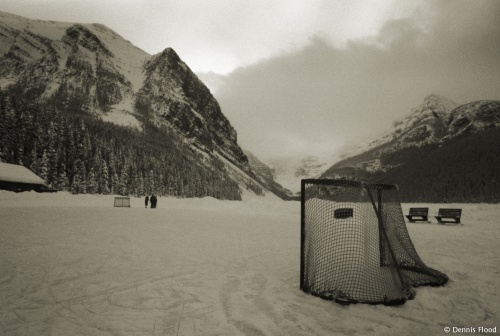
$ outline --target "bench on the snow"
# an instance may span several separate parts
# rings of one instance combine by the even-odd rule
[[[439,223],[443,224],[444,223],[451,223],[460,224],[461,215],[462,209],[441,208],[440,208],[437,216],[435,216]],[[448,221],[443,220],[448,218]]]
[[[422,221],[429,222],[428,219],[428,212],[429,208],[425,207],[426,208],[410,208],[409,210],[409,214],[405,216],[408,218],[409,222]]]

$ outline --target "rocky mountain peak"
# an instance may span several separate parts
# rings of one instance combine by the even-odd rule
[[[500,128],[500,101],[483,100],[469,103],[458,107],[451,112],[447,123],[448,131],[451,136],[457,135],[468,132],[473,132],[489,128]]]
[[[395,147],[417,146],[436,141],[446,134],[446,122],[450,113],[458,104],[443,96],[435,94],[430,94],[424,100],[422,104],[411,110],[411,113],[402,120],[393,123],[395,129],[391,134],[390,138],[396,142]]]
[[[114,57],[114,55],[102,42],[97,36],[88,29],[83,26],[79,24],[76,24],[66,29],[66,32],[62,40],[66,43],[76,48],[78,44],[92,52],[101,52],[110,57]]]
[[[457,105],[455,102],[441,95],[435,94],[430,94],[425,98],[423,103],[420,109],[422,111],[430,110],[439,114],[446,114],[452,111]]]
[[[179,63],[183,63],[178,55],[173,48],[169,47],[168,47],[161,52],[162,57],[164,57],[172,64]]]
[[[47,105],[63,113],[83,113],[122,126],[131,126],[143,131],[154,129],[165,131],[171,141],[178,141],[190,151],[189,157],[200,166],[206,166],[217,174],[223,174],[226,169],[230,176],[223,177],[241,184],[252,185],[249,181],[256,178],[245,155],[237,142],[237,134],[208,88],[184,62],[174,49],[168,48],[153,56],[136,47],[109,28],[101,24],[86,24],[33,20],[0,12],[0,90],[9,90],[25,100]]]
[[[422,104],[417,107],[412,109],[410,114],[405,118],[403,122],[407,127],[411,127],[420,122],[431,121],[438,119],[442,121],[446,119],[451,111],[458,105],[449,99],[443,96],[435,94],[429,94],[424,100]]]
[[[159,53],[152,56],[145,66],[145,71],[148,73],[155,70],[160,69],[164,73],[172,73],[177,71],[181,69],[186,72],[187,65],[183,62],[175,51],[171,48],[167,48]]]
[[[143,110],[148,111],[149,116],[159,122],[166,122],[176,130],[184,134],[192,144],[205,151],[216,151],[231,161],[243,163],[246,169],[249,168],[247,158],[237,143],[237,136],[236,132],[222,112],[218,103],[208,89],[182,60],[172,48],[168,48],[152,57],[144,66],[146,78],[142,87],[138,93],[137,100],[139,106],[143,106]]]
[[[492,148],[498,148],[500,129],[500,101],[477,101],[459,106],[441,96],[433,95],[426,97],[423,103],[393,129],[385,134],[383,138],[373,142],[365,151],[338,162],[323,173],[322,178],[350,178],[379,183],[395,183],[400,187],[402,199],[411,202],[456,202],[463,201],[486,202],[497,202],[499,198],[498,187],[491,183],[498,176],[499,158],[497,154]]]

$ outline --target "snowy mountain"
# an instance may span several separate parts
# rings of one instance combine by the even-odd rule
[[[194,154],[190,159],[210,170],[224,170],[226,176],[238,183],[241,189],[254,184],[261,188],[242,150],[237,143],[237,133],[222,112],[217,102],[208,89],[170,47],[156,55],[150,55],[136,47],[108,28],[100,24],[83,24],[33,20],[0,11],[0,90],[9,91],[8,96],[16,97],[26,102],[40,104],[70,115],[80,114],[123,126],[129,126],[140,133],[153,132],[149,125],[168,132],[170,140],[183,145]],[[5,160],[14,160],[6,149],[1,148]],[[34,161],[27,158],[15,158],[19,161]],[[44,154],[37,148],[39,159]],[[223,163],[213,165],[214,160]]]
[[[339,159],[337,157],[327,158],[321,158],[314,156],[308,156],[308,157],[296,160],[284,159],[275,159],[271,161],[275,172],[275,180],[282,185],[293,192],[296,196],[300,196],[301,179],[316,178],[329,167]]]
[[[310,178],[317,177],[324,169],[327,162],[320,160],[320,158],[313,156],[308,156],[308,157],[300,161],[299,165],[296,167],[294,175],[299,178]]]
[[[148,60],[144,66],[146,78],[138,93],[136,102],[137,106],[141,106],[142,111],[149,114],[156,120],[170,125],[192,143],[202,150],[210,152],[216,151],[237,165],[241,165],[248,170],[247,158],[237,143],[237,134],[226,117],[222,113],[218,103],[207,88],[171,48],[167,48],[162,53],[155,55]]]
[[[252,168],[254,172],[266,179],[271,180],[275,180],[275,169],[270,167],[264,163],[250,151],[244,148],[244,152],[248,159],[249,163]]]
[[[448,134],[445,138],[461,135],[461,134],[474,133],[491,128],[500,128],[500,114],[499,109],[500,101],[478,101],[463,105],[453,110],[448,119],[447,125]]]
[[[81,104],[86,111],[103,113],[111,111],[120,103],[128,102],[125,110],[133,113],[133,95],[142,85],[144,78],[142,71],[143,64],[150,56],[130,43],[108,28],[99,24],[77,24],[48,21],[32,20],[0,11],[0,84],[2,89],[11,84],[21,84],[25,93],[35,97],[61,99],[60,105]]]
[[[492,201],[500,199],[500,195],[493,191],[496,186],[496,176],[498,176],[500,164],[500,101],[479,101],[456,107],[455,103],[441,96],[430,95],[404,119],[393,124],[393,128],[378,139],[370,143],[364,151],[340,161],[333,165],[320,176],[324,178],[348,178],[371,181],[400,184],[402,198],[407,201],[425,200],[430,201]],[[485,163],[478,167],[478,162]]]
[[[294,198],[293,192],[288,189],[283,187],[283,184],[278,183],[276,180],[275,169],[270,167],[261,161],[251,152],[247,150],[243,150],[248,159],[251,167],[253,171],[254,171],[259,182],[266,188],[283,199],[289,200]]]

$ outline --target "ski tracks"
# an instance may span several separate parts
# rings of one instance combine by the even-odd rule
[[[310,335],[313,326],[301,323],[300,319],[295,312],[296,308],[294,301],[300,302],[300,294],[298,290],[290,288],[290,281],[283,279],[276,281],[275,277],[283,276],[274,266],[270,265],[271,255],[277,251],[267,250],[252,257],[241,259],[236,259],[229,261],[225,271],[225,279],[220,290],[220,300],[227,322],[233,329],[232,334],[248,336]],[[293,278],[291,282],[295,285]]]

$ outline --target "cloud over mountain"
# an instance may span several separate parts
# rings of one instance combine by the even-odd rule
[[[382,132],[387,124],[403,116],[424,97],[431,93],[443,94],[460,104],[482,99],[498,99],[500,90],[500,45],[498,41],[500,37],[500,3],[496,1],[429,1],[410,17],[388,21],[376,35],[368,39],[350,41],[344,48],[335,47],[325,38],[320,35],[312,38],[307,46],[295,52],[285,52],[279,56],[267,59],[250,66],[238,68],[227,76],[219,77],[215,94],[224,112],[238,131],[240,143],[262,158],[304,156],[304,152],[319,155],[331,155],[351,140]]]

